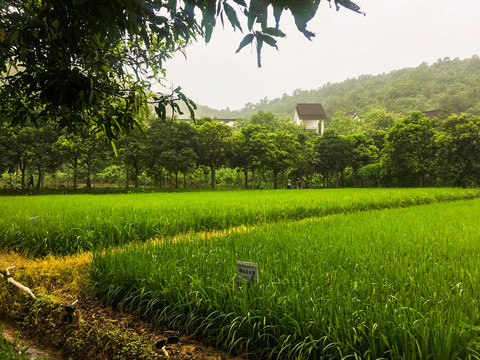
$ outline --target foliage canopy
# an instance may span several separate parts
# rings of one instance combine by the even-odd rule
[[[110,139],[137,126],[137,114],[143,110],[147,113],[149,98],[155,102],[158,115],[165,118],[167,104],[180,111],[177,101],[184,100],[193,117],[194,104],[178,88],[166,96],[153,96],[150,90],[153,80],[161,81],[165,74],[164,62],[176,52],[181,51],[192,41],[203,37],[207,43],[218,20],[227,21],[235,28],[243,31],[240,21],[246,18],[248,33],[241,42],[237,51],[249,44],[255,44],[259,67],[263,43],[276,48],[276,38],[286,36],[278,27],[283,10],[288,10],[293,14],[297,28],[309,39],[315,35],[306,29],[308,21],[315,16],[320,0],[251,0],[248,4],[243,0],[167,0],[135,0],[67,1],[13,0],[0,3],[0,102],[3,117],[13,125],[22,124],[29,120],[33,122],[52,120],[72,131],[79,127],[88,126],[105,133]],[[360,8],[348,0],[334,0],[336,6],[341,5],[358,12]],[[268,20],[270,7],[272,8],[275,25],[271,25]]]

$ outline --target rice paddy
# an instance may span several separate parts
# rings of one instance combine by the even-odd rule
[[[252,225],[289,220],[297,220],[312,217],[366,210],[408,206],[443,201],[480,197],[480,189],[438,189],[369,189],[262,191],[254,192],[242,191],[220,192],[134,194],[106,195],[61,195],[0,198],[0,246],[26,251],[36,256],[44,256],[48,254],[73,254],[88,250],[118,246],[134,241],[142,241],[190,232],[218,230],[241,225]]]
[[[129,245],[122,250],[98,252],[94,255],[91,274],[96,293],[104,302],[122,307],[160,324],[168,324],[188,333],[193,331],[200,339],[237,354],[254,353],[260,358],[337,359],[351,358],[428,359],[480,359],[480,256],[480,200],[473,200],[395,209],[343,214],[297,223],[284,222],[243,233],[232,233],[215,237],[197,237],[193,234],[180,241]],[[245,284],[237,279],[236,260],[255,262],[259,267],[259,284]]]
[[[337,190],[244,191],[121,195],[91,195],[8,197],[0,198],[0,247],[14,249],[42,257],[49,254],[73,254],[93,250],[89,281],[97,297],[105,303],[124,309],[161,326],[170,326],[226,351],[261,359],[480,359],[480,201],[479,189],[343,189]],[[237,260],[258,263],[258,284],[245,283],[237,277]],[[228,231],[237,226],[243,231]]]

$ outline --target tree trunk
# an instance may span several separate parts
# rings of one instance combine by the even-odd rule
[[[336,188],[339,188],[339,176],[338,171],[335,172],[336,180]]]
[[[136,162],[134,166],[135,183],[135,188],[138,188],[139,172],[138,165]]]
[[[274,189],[277,189],[278,187],[277,180],[278,172],[273,172],[274,178]]]
[[[87,188],[91,188],[91,177],[90,179],[91,172],[90,161],[87,157],[86,165],[87,171],[86,186]]]
[[[245,179],[245,189],[248,189],[248,170],[244,170],[243,173],[244,171]]]
[[[128,165],[126,168],[126,183],[125,188],[128,189],[130,184],[130,176],[128,168]]]
[[[284,180],[285,176],[283,175],[285,175],[285,171],[283,170],[282,169],[281,176],[281,182],[282,180],[281,188],[284,189]]]
[[[420,175],[420,183],[419,181],[420,188],[423,188],[423,175]]]
[[[24,189],[25,187],[25,175],[26,165],[24,160],[22,159],[20,167],[21,175],[21,188]]]
[[[172,171],[169,171],[169,188],[172,188],[173,184],[173,178]]]
[[[178,185],[178,171],[175,171],[175,188],[176,188],[180,187]]]
[[[255,189],[255,170],[252,170],[252,179],[251,188],[254,189]]]
[[[42,172],[39,168],[38,172],[38,176],[36,189],[40,189],[42,178]]]
[[[77,187],[77,179],[78,177],[77,168],[74,168],[73,171],[73,188],[76,189]]]
[[[76,189],[77,187],[77,178],[78,176],[77,171],[78,167],[78,163],[77,159],[73,159],[75,160],[72,160],[73,180],[73,188]]]
[[[216,171],[215,164],[212,164],[212,162],[210,167],[211,171],[211,185],[212,189],[216,189]]]

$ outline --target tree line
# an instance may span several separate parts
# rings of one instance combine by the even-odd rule
[[[137,187],[146,185],[171,188],[207,186],[215,188],[220,174],[221,186],[252,188],[285,188],[289,182],[297,186],[297,178],[304,188],[333,187],[398,186],[480,186],[480,117],[469,114],[453,114],[440,118],[430,118],[418,111],[405,116],[381,109],[375,109],[357,118],[346,116],[344,112],[335,112],[323,136],[294,124],[287,118],[278,118],[270,112],[260,112],[249,118],[239,119],[233,128],[205,116],[194,123],[172,119],[151,119],[140,131],[121,137],[112,146],[103,133],[80,132],[70,133],[51,124],[24,126],[13,129],[4,126],[0,133],[0,169],[6,186],[25,188],[27,175],[35,174],[37,188],[43,187],[45,176],[53,177],[60,172],[71,174],[71,187],[77,187],[80,179],[88,187],[116,183],[120,175],[124,187]]]

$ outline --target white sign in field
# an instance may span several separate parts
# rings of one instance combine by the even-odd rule
[[[245,282],[249,283],[258,284],[258,264],[249,262],[241,261],[237,261],[237,274],[240,279]]]

